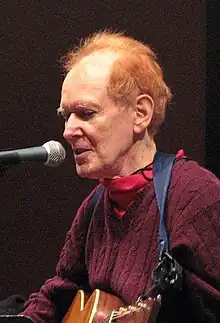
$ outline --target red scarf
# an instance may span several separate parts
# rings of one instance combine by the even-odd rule
[[[105,179],[100,181],[103,186],[108,190],[109,197],[113,205],[114,210],[118,216],[123,216],[130,205],[134,200],[137,194],[144,189],[145,185],[153,181],[153,162],[145,167],[130,175],[125,176],[113,179]],[[183,150],[179,150],[177,154],[176,153],[176,158],[184,157],[184,153]]]

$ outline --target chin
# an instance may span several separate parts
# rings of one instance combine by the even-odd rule
[[[116,176],[114,172],[113,174],[113,166],[112,164],[110,165],[96,160],[95,162],[85,163],[80,163],[82,164],[76,163],[76,171],[79,177],[83,178],[96,179],[112,178],[115,176]]]
[[[95,179],[99,179],[100,177],[100,171],[87,167],[80,166],[76,166],[76,171],[79,177],[84,178]]]

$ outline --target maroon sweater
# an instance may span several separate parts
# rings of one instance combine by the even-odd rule
[[[135,200],[129,207],[122,218],[116,215],[110,202],[107,191],[100,197],[91,218],[86,215],[88,203],[98,188],[97,187],[82,204],[67,235],[65,244],[62,250],[55,277],[47,280],[39,292],[31,295],[22,314],[29,316],[37,323],[50,322],[60,322],[72,301],[77,290],[81,288],[88,291],[98,288],[114,294],[122,298],[128,304],[133,303],[141,293],[146,292],[152,286],[151,273],[157,264],[158,256],[158,242],[159,216],[156,204],[153,182],[151,182],[137,195]],[[171,318],[176,311],[178,322],[184,323],[194,322],[199,323],[220,322],[220,182],[215,176],[192,161],[181,160],[174,165],[169,191],[167,213],[167,227],[169,235],[169,244],[171,253],[185,269],[184,283],[183,290],[175,295],[166,295],[157,322],[177,322]]]

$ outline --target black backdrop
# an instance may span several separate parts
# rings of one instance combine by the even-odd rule
[[[197,0],[193,1],[129,0],[125,1],[97,0],[54,1],[50,0],[28,1],[9,0],[0,3],[0,47],[1,91],[0,148],[19,148],[40,145],[51,139],[59,140],[65,145],[62,139],[62,124],[55,114],[59,104],[62,73],[58,63],[59,59],[72,45],[77,43],[80,38],[100,29],[111,28],[124,31],[133,36],[148,43],[155,49],[164,68],[165,78],[174,93],[173,103],[158,138],[159,149],[173,152],[182,147],[187,154],[203,165],[206,159],[205,137],[206,133],[205,123],[206,105],[206,13],[205,1]],[[36,164],[17,166],[8,170],[0,180],[0,207],[1,211],[0,222],[0,277],[1,281],[0,298],[4,298],[13,293],[27,294],[38,289],[45,279],[54,274],[55,266],[67,230],[81,201],[96,183],[92,181],[77,178],[69,149],[69,159],[57,169],[52,169]]]

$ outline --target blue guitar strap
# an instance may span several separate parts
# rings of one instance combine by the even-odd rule
[[[173,165],[176,158],[175,155],[157,152],[154,159],[153,166],[153,171],[154,175],[153,177],[157,203],[159,211],[160,218],[159,233],[158,241],[159,247],[159,261],[158,265],[154,270],[152,274],[153,286],[152,290],[157,293],[161,293],[166,290],[172,285],[175,289],[180,289],[182,284],[182,272],[183,270],[179,263],[173,258],[169,252],[169,247],[168,236],[165,223],[167,195],[171,176],[172,170]]]
[[[173,164],[175,160],[175,155],[168,154],[159,152],[157,152],[154,159],[153,166],[153,171],[154,175],[153,177],[156,196],[157,203],[160,215],[159,238],[159,242],[160,254],[159,258],[161,258],[164,253],[168,253],[168,236],[166,231],[165,222],[165,208],[167,196],[171,175]]]

